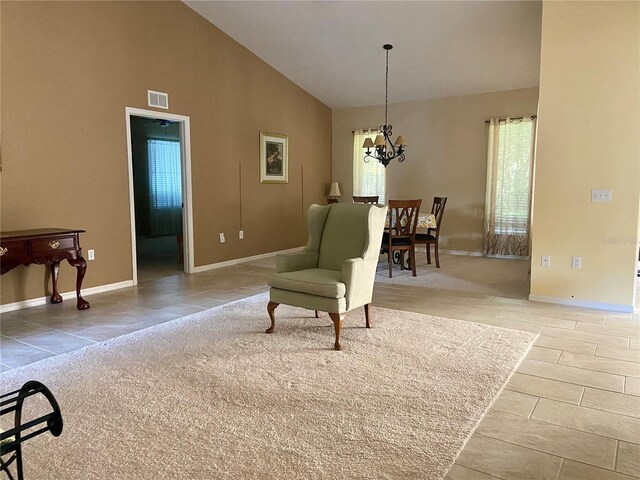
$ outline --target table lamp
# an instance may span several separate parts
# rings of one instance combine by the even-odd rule
[[[341,195],[340,186],[339,188],[339,183],[336,181],[331,184],[331,186],[329,194],[329,198],[331,198],[337,200]]]

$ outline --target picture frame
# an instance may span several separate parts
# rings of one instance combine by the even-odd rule
[[[288,183],[288,136],[284,135],[260,132],[260,183]]]

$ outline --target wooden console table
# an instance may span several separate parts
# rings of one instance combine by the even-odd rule
[[[77,299],[77,309],[82,310],[90,308],[90,304],[80,296],[81,287],[87,265],[85,260],[82,256],[79,240],[79,234],[86,232],[82,230],[73,230],[57,228],[41,229],[7,232],[0,233],[0,274],[6,273],[19,265],[27,266],[31,264],[45,264],[50,266],[52,279],[52,294],[50,299],[51,303],[59,303],[63,300],[58,291],[57,282],[60,262],[66,259],[70,265],[77,269],[76,287]]]

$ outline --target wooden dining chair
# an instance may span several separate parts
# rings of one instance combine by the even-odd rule
[[[440,268],[439,257],[439,237],[444,210],[447,201],[447,197],[434,197],[431,213],[435,216],[437,228],[428,228],[426,234],[418,233],[415,236],[415,244],[426,244],[427,263],[431,265],[431,259],[430,246],[434,244],[435,262],[437,268]]]
[[[382,250],[387,253],[388,257],[389,271],[389,277],[392,278],[393,260],[393,255],[395,251],[399,252],[401,269],[404,269],[404,253],[409,251],[412,276],[416,277],[415,248],[415,237],[418,220],[419,210],[422,202],[421,198],[416,200],[389,200],[389,226],[388,231],[383,235]]]
[[[379,196],[353,196],[353,199],[354,203],[376,204],[378,204],[379,200]]]

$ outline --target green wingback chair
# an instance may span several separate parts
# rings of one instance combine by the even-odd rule
[[[370,328],[369,307],[372,299],[375,274],[379,256],[387,208],[368,204],[337,203],[324,206],[312,205],[309,209],[307,218],[308,228],[308,242],[301,253],[278,255],[276,259],[276,273],[269,279],[270,291],[270,301],[267,307],[272,326],[265,332],[272,333],[275,327],[275,309],[280,303],[315,310],[318,318],[318,311],[328,312],[335,326],[335,350],[341,350],[340,333],[345,313],[360,306],[365,306],[366,327]]]

